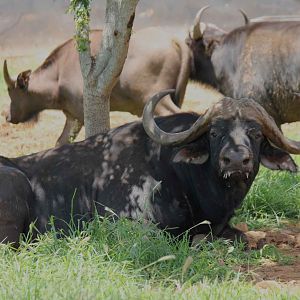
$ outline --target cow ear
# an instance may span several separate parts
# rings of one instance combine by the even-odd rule
[[[27,70],[25,71],[20,73],[17,78],[17,86],[21,89],[27,89],[28,87],[28,85],[31,73],[31,70]]]
[[[265,144],[262,148],[261,155],[260,153],[261,164],[268,168],[272,170],[286,170],[292,172],[296,172],[298,171],[298,167],[291,156],[286,152],[285,152],[280,149],[273,147],[267,140]]]
[[[189,145],[181,148],[177,151],[173,157],[173,162],[176,163],[200,164],[203,164],[208,160],[209,156],[209,151],[203,147],[200,148],[194,145]]]

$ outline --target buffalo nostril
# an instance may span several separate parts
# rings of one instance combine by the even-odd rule
[[[242,163],[244,164],[242,165],[248,165],[250,161],[250,159],[248,158],[246,159],[244,159]]]
[[[227,165],[231,164],[230,163],[230,159],[226,157],[225,157],[222,159],[224,164]]]

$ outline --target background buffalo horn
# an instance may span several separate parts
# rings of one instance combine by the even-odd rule
[[[247,25],[251,22],[250,21],[246,13],[243,9],[239,9],[239,10],[241,13],[244,19],[245,23],[245,25]]]
[[[194,23],[192,31],[192,38],[195,40],[200,40],[198,39],[202,38],[203,33],[201,32],[200,23],[201,17],[204,11],[210,7],[209,5],[200,9],[197,14],[194,20]]]
[[[254,118],[255,118],[262,126],[263,133],[267,139],[271,141],[274,145],[283,150],[291,154],[300,154],[300,142],[294,141],[287,138],[286,138],[276,124],[272,117],[270,117],[268,113],[258,104],[256,102],[252,101],[252,105],[255,106],[256,110]]]
[[[156,106],[161,99],[167,95],[171,94],[175,92],[175,90],[165,90],[155,95],[149,100],[145,106],[143,114],[143,125],[145,130],[149,137],[159,144],[166,145],[177,145],[194,140],[196,138],[206,132],[209,126],[214,110],[213,108],[207,110],[205,114],[199,117],[195,123],[191,127],[191,128],[185,131],[176,133],[168,133],[159,128],[156,123],[154,119],[154,111]]]
[[[11,78],[8,72],[7,64],[6,60],[4,60],[3,71],[5,81],[8,87],[14,87],[15,83],[16,82],[12,79]]]

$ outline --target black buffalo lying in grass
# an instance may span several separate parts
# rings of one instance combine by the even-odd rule
[[[249,99],[236,100],[225,98],[216,104],[202,116],[190,113],[185,113],[153,119],[153,112],[157,103],[171,91],[165,91],[154,96],[145,108],[143,122],[134,122],[112,130],[106,134],[98,135],[81,142],[14,159],[1,158],[0,179],[0,240],[17,243],[19,235],[28,231],[28,224],[34,221],[37,229],[42,233],[47,230],[50,216],[54,216],[56,229],[67,230],[71,219],[76,224],[83,220],[90,220],[97,213],[103,216],[108,208],[118,215],[134,219],[147,219],[177,236],[188,229],[191,235],[211,232],[216,236],[234,238],[242,235],[238,231],[230,228],[228,223],[234,212],[245,197],[258,171],[260,163],[271,169],[280,169],[294,172],[298,169],[288,153],[300,154],[300,143],[286,139],[273,121],[260,105]],[[200,223],[206,220],[210,221],[210,226]]]

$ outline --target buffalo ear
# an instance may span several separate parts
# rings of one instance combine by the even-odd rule
[[[280,149],[274,147],[268,142],[267,141],[265,145],[264,145],[260,155],[261,163],[263,165],[268,168],[272,170],[286,170],[292,172],[296,172],[298,171],[298,167],[289,153],[285,152]]]
[[[181,148],[177,151],[173,157],[173,162],[176,163],[200,164],[203,164],[208,160],[209,156],[209,152],[207,149],[200,147],[202,148],[197,147],[197,145],[189,145]]]
[[[31,70],[27,70],[25,71],[20,73],[17,78],[17,86],[21,89],[27,89],[28,87],[28,85],[31,73]]]

